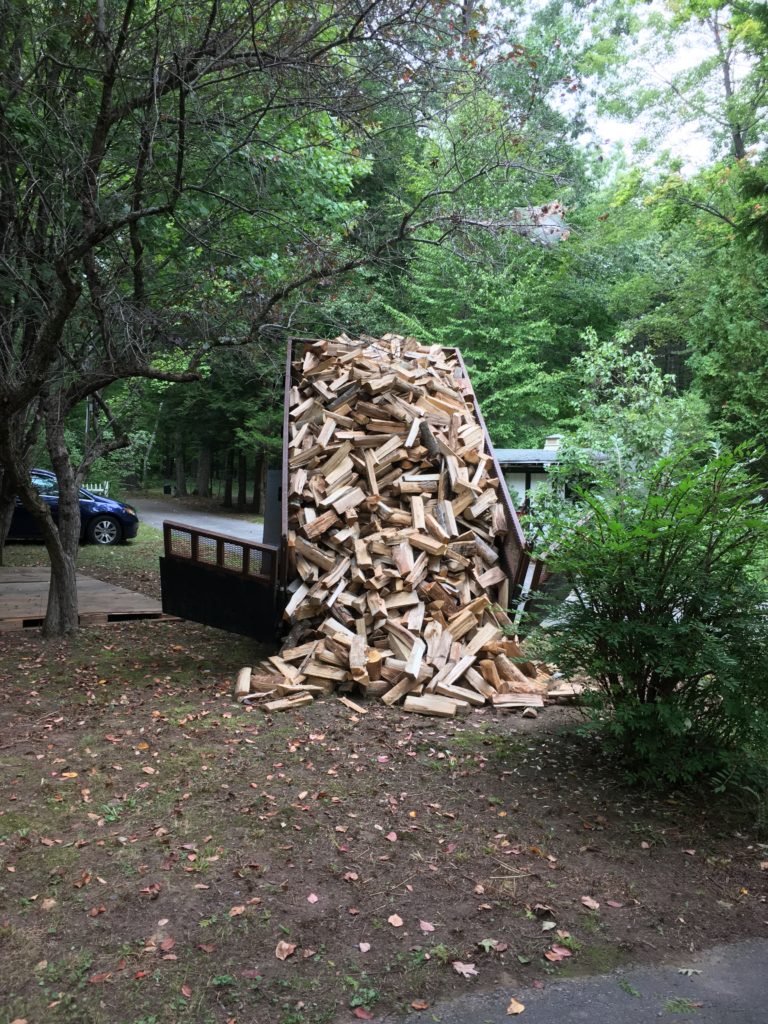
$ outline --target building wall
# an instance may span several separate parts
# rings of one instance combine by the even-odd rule
[[[529,472],[516,470],[514,471],[504,471],[504,476],[513,503],[516,509],[520,509],[524,505],[528,490],[533,491],[539,486],[547,481],[547,474],[542,471],[533,471]]]

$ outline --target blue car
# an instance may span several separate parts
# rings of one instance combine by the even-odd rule
[[[80,488],[81,540],[107,546],[117,544],[124,540],[135,538],[138,532],[139,520],[135,509],[125,503],[92,494],[84,488]],[[33,469],[31,475],[32,482],[51,511],[54,522],[58,517],[58,485],[55,474],[48,470]],[[9,538],[20,539],[40,538],[40,532],[34,518],[17,496],[9,533]]]

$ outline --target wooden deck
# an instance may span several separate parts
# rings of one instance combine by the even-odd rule
[[[46,567],[0,567],[0,631],[4,632],[41,626],[45,615],[50,573]],[[98,624],[131,620],[173,618],[163,614],[160,603],[138,593],[93,578],[77,574],[79,620],[81,625]]]

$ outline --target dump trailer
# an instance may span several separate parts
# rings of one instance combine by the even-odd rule
[[[263,543],[255,543],[169,521],[164,522],[164,554],[160,561],[163,611],[167,613],[267,642],[278,641],[286,605],[297,588],[295,537],[289,529],[289,466],[291,435],[290,397],[299,383],[307,340],[295,339],[288,341],[285,367],[282,465],[278,485],[268,490]],[[521,524],[512,503],[462,356],[458,349],[440,349],[451,358],[458,390],[472,409],[483,436],[483,448],[498,482],[498,499],[503,509],[505,529],[494,538],[500,564],[509,582],[509,602],[513,610],[521,606],[521,600],[538,585],[542,567],[529,557]]]

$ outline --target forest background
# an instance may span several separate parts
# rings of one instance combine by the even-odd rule
[[[217,167],[217,179],[187,191],[171,216],[152,225],[145,285],[168,313],[164,329],[182,340],[155,355],[155,366],[184,371],[191,340],[204,344],[195,382],[121,379],[74,404],[65,426],[74,461],[95,453],[87,477],[145,485],[172,479],[179,493],[212,494],[260,509],[267,464],[279,457],[284,336],[400,332],[462,349],[496,445],[534,448],[551,432],[566,432],[578,423],[580,377],[573,367],[590,343],[618,338],[623,351],[645,351],[718,435],[731,443],[764,438],[768,387],[765,337],[768,320],[768,164],[765,153],[768,76],[768,9],[762,4],[696,0],[668,3],[623,2],[466,4],[446,13],[438,61],[473,76],[443,75],[438,116],[402,120],[400,104],[421,66],[402,66],[395,96],[382,94],[364,115],[346,119],[324,110],[272,112],[270,146],[232,154]],[[511,210],[555,202],[565,205],[568,234],[549,245],[508,227]],[[435,221],[396,245],[378,248],[371,224],[394,222],[427,194]],[[256,294],[273,294],[308,267],[319,272],[276,303],[254,331],[247,319]],[[79,331],[100,329],[93,295],[80,311]],[[353,246],[370,248],[357,267],[339,274]],[[632,146],[600,138],[624,122]],[[40,441],[28,456],[36,464],[48,462]],[[198,228],[204,219],[219,219],[215,236]],[[103,455],[98,452],[119,438],[129,443]],[[214,191],[227,202],[227,216],[215,208]]]

